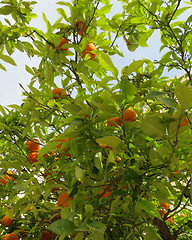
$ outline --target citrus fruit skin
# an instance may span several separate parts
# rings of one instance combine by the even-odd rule
[[[70,141],[71,139],[72,138],[69,138],[65,139],[55,139],[55,141],[60,142],[62,142],[56,146],[58,149],[61,149],[61,148],[63,144],[63,142]],[[63,148],[65,149],[62,149],[64,151],[68,148]]]
[[[2,240],[19,240],[20,238],[17,234],[13,232],[14,233],[7,234],[2,236]]]
[[[54,88],[52,91],[53,97],[54,99],[58,99],[63,97],[68,95],[67,94],[64,90],[65,89],[59,88]]]
[[[57,199],[57,205],[60,207],[69,207],[70,206],[68,202],[73,199],[69,196],[69,193],[63,193],[59,195]]]
[[[85,57],[88,53],[90,56],[91,57],[87,60],[93,60],[96,56],[97,55],[91,52],[92,51],[96,50],[96,48],[94,44],[90,42],[89,42],[86,48],[83,50],[82,54],[82,58],[86,58]]]
[[[0,182],[2,185],[6,185],[10,180],[14,180],[13,179],[10,175],[15,173],[10,170],[8,170],[6,171],[7,175],[6,173],[0,180]]]
[[[34,138],[34,139],[27,141],[26,144],[27,149],[33,152],[38,151],[40,148],[40,141],[38,139]]]
[[[56,234],[47,230],[43,230],[42,233],[40,240],[51,240],[55,239],[56,235]]]
[[[165,209],[169,209],[170,208],[170,204],[166,203],[161,203],[161,206]]]
[[[101,188],[103,188],[99,194],[103,197],[109,197],[112,193],[112,188],[108,186],[104,186]]]
[[[79,20],[77,20],[74,25],[74,27],[77,33],[81,36],[84,34],[88,26],[83,22]]]
[[[3,223],[1,224],[7,227],[12,225],[13,224],[13,220],[8,217],[9,216],[4,216],[1,221]]]
[[[28,159],[29,159],[31,164],[37,162],[38,162],[37,156],[38,158],[38,152],[30,152],[28,155]]]
[[[57,48],[62,51],[68,51],[68,48],[62,48],[63,45],[69,42],[68,41],[68,40],[63,37],[61,40],[61,41]]]
[[[136,112],[132,109],[131,108],[127,108],[124,113],[123,116],[123,120],[126,121],[132,122],[136,121],[137,117],[137,116]]]
[[[188,119],[185,117],[183,120],[182,125],[181,123],[181,127],[189,125],[188,124]]]
[[[121,118],[119,117],[115,117],[108,119],[106,123],[107,126],[114,126],[121,125]]]

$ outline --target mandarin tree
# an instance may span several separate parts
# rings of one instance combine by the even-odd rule
[[[191,42],[192,37],[191,26],[192,18],[189,13],[191,9],[191,3],[178,0],[159,1],[155,0],[121,0],[117,1],[101,0],[61,1],[57,2],[57,11],[52,13],[59,17],[53,24],[44,13],[42,19],[47,29],[43,31],[32,26],[31,21],[36,15],[33,8],[35,1],[7,0],[1,2],[0,13],[3,18],[0,35],[0,68],[6,71],[6,64],[16,65],[14,54],[27,54],[30,59],[34,59],[35,64],[24,68],[32,76],[28,80],[28,90],[20,84],[23,94],[22,105],[0,106],[0,208],[1,220],[5,215],[9,219],[15,219],[10,226],[0,225],[0,233],[3,239],[39,239],[110,240],[124,239],[143,240],[187,240],[191,238],[192,216],[191,202],[192,204],[191,175],[192,171],[191,134],[192,111]],[[151,51],[151,40],[155,38],[161,40],[154,46],[161,54],[149,59],[147,55],[139,60],[137,55],[146,47]],[[54,93],[53,89],[60,90]]]

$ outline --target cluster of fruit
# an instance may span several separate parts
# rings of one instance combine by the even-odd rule
[[[166,217],[164,216],[167,215],[168,212],[167,211],[170,207],[171,205],[167,203],[161,203],[161,205],[162,209],[159,209],[159,212],[162,218]],[[175,223],[174,222],[173,217],[169,217],[165,220],[169,221],[169,222],[171,225]]]
[[[32,164],[38,161],[37,159],[38,155],[38,151],[40,148],[40,142],[39,140],[35,138],[35,139],[30,140],[26,142],[27,149],[30,151],[28,155],[28,158],[31,164]]]
[[[127,108],[124,113],[123,116],[124,117],[114,117],[107,120],[106,125],[109,126],[123,126],[126,121],[131,122],[132,122],[136,121],[137,117],[137,116],[136,112],[132,109],[131,108]]]
[[[96,57],[96,53],[91,52],[96,50],[96,46],[91,42],[89,42],[86,47],[83,51],[81,57],[84,58],[88,55],[89,57],[88,56],[87,60],[92,60]],[[74,25],[74,28],[77,33],[81,36],[84,35],[86,31],[88,26],[83,22],[79,20],[77,20]],[[60,44],[57,46],[57,50],[58,49],[61,51],[66,51],[70,50],[68,48],[64,48],[64,45],[68,43],[68,40],[66,38],[62,37]]]

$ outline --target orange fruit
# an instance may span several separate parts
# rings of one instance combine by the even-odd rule
[[[63,142],[70,141],[71,139],[72,138],[69,138],[65,139],[55,139],[55,141],[60,142],[62,142],[56,146],[58,149],[61,149],[61,148],[63,144]],[[65,149],[62,149],[64,151],[68,148],[63,148]]]
[[[51,156],[56,155],[54,152],[49,152],[51,153],[46,153],[42,156],[45,158],[47,158]]]
[[[116,157],[115,161],[120,162],[122,159],[120,157]]]
[[[129,108],[127,108],[124,113],[123,116],[123,120],[126,121],[132,122],[136,121],[137,114],[136,113],[133,109]]]
[[[5,185],[9,182],[7,181],[13,180],[11,179],[13,178],[8,175],[13,174],[15,173],[10,170],[7,170],[6,173],[8,174],[6,174],[0,179],[0,183],[4,185]]]
[[[68,95],[67,94],[64,90],[65,89],[59,88],[55,88],[52,90],[53,98],[56,99],[61,98]]]
[[[1,221],[3,223],[1,224],[7,227],[12,225],[14,221],[15,220],[10,219],[8,216],[4,216]]]
[[[86,58],[85,57],[88,53],[90,57],[88,60],[93,60],[96,56],[97,55],[91,52],[92,51],[96,50],[96,48],[94,44],[90,42],[89,42],[87,46],[83,51],[82,54],[82,58]]]
[[[33,151],[34,151],[34,152],[39,150],[40,148],[40,141],[38,139],[34,138],[35,139],[29,140],[27,141],[26,144],[28,150]]]
[[[187,217],[187,215],[185,214],[181,214],[181,217]]]
[[[68,202],[73,199],[69,196],[69,193],[63,193],[59,195],[57,199],[57,205],[60,207],[64,206],[62,207],[68,207],[69,205],[70,204]]]
[[[166,203],[161,203],[161,206],[165,209],[169,209],[170,208],[170,204]]]
[[[74,27],[77,33],[81,36],[83,35],[86,30],[88,26],[83,22],[79,20],[77,20],[74,25]]]
[[[28,159],[29,159],[31,164],[39,161],[37,159],[38,155],[38,152],[30,152],[28,155]]]
[[[2,185],[5,185],[9,182],[4,178],[6,177],[2,177],[0,180],[0,181]]]
[[[106,123],[107,126],[114,126],[121,125],[121,118],[119,117],[115,117],[108,119]]]
[[[102,186],[102,188],[103,188],[99,194],[103,196],[104,197],[109,197],[112,193],[112,188],[107,186]],[[105,190],[106,189],[108,190]]]
[[[181,127],[189,125],[188,124],[188,119],[185,117],[183,120],[182,125],[181,123]]]
[[[56,235],[56,234],[47,230],[43,230],[42,233],[40,240],[51,240],[55,239]]]
[[[64,44],[68,43],[68,40],[63,37],[61,40],[61,41],[57,48],[58,48],[62,51],[68,51],[68,48],[61,48]]]
[[[166,210],[162,209],[163,210],[159,210],[159,212],[162,218],[164,217],[164,215],[168,212]]]
[[[2,236],[2,240],[19,240],[20,238],[17,234],[13,232],[14,233],[10,233]]]
[[[169,217],[167,220],[169,221],[171,225],[174,224],[174,221],[172,217]]]

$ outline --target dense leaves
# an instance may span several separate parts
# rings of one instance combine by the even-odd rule
[[[28,91],[21,85],[24,97],[21,105],[14,104],[8,107],[0,106],[0,189],[1,193],[0,214],[14,220],[10,227],[0,226],[1,235],[16,232],[21,239],[42,239],[45,232],[52,239],[85,239],[89,240],[108,239],[141,239],[148,240],[153,239],[162,240],[190,239],[191,235],[192,216],[191,209],[192,198],[191,181],[192,164],[191,157],[191,123],[192,119],[191,108],[191,69],[191,18],[187,11],[191,6],[190,2],[183,5],[180,0],[160,1],[135,0],[129,1],[120,0],[116,3],[122,10],[112,14],[112,1],[107,0],[97,1],[84,0],[80,1],[59,1],[57,12],[59,16],[57,21],[52,25],[44,13],[42,21],[46,24],[46,32],[31,27],[30,22],[35,15],[32,7],[35,2],[9,0],[1,2],[0,14],[6,18],[1,22],[0,45],[1,70],[5,70],[4,63],[17,65],[12,54],[17,50],[39,60],[37,66],[25,66],[26,71],[31,74]],[[125,54],[148,46],[148,40],[154,34],[160,35],[161,45],[156,47],[163,53],[160,59],[151,60],[147,59],[133,60],[128,64]],[[129,108],[134,109],[134,121],[120,121],[116,124],[107,124],[107,119],[123,119],[125,112]],[[169,77],[169,70],[180,70],[182,75]],[[89,49],[89,53],[83,56],[83,51],[92,42],[96,48]],[[52,89],[63,89],[63,94],[54,95]],[[58,200],[60,195],[68,197],[61,205]],[[116,56],[121,60],[120,67],[114,64]],[[29,147],[29,143],[33,146],[38,143],[38,149]],[[185,20],[180,16],[184,13]],[[36,159],[30,159],[33,154]]]

